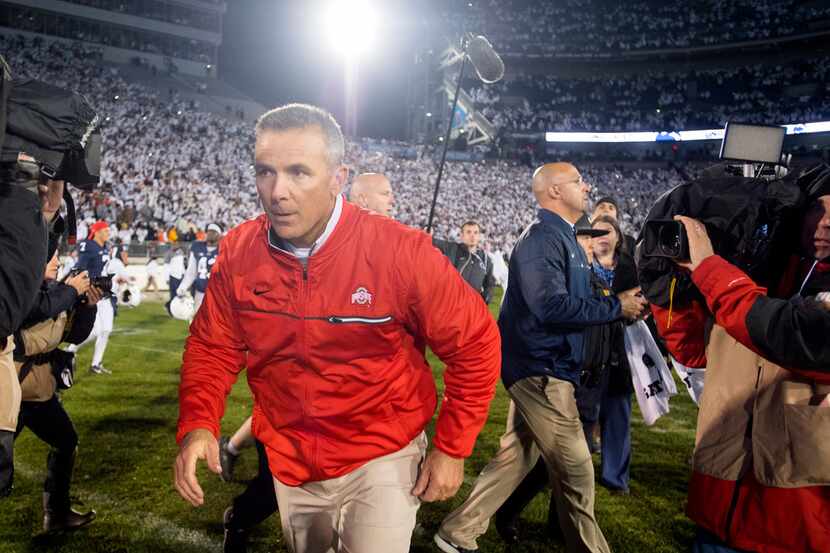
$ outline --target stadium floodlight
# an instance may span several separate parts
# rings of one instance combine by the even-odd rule
[[[378,23],[378,15],[368,0],[332,0],[326,15],[326,32],[334,48],[342,53],[347,57],[354,57],[365,52],[371,47]]]

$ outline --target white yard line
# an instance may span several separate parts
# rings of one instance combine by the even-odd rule
[[[152,334],[154,330],[137,326],[128,327],[124,327],[114,328],[110,335],[121,335],[123,336],[140,335]]]
[[[126,518],[130,527],[142,528],[154,534],[161,540],[172,545],[179,544],[197,547],[205,551],[222,552],[222,538],[218,536],[212,537],[200,531],[183,527],[163,518],[148,512],[137,514],[129,514],[123,509],[123,504],[102,493],[88,490],[81,484],[73,482],[73,489],[81,491],[80,495],[84,501],[97,510],[100,515],[106,516],[107,512],[119,512],[122,517]],[[16,460],[15,465],[15,472],[27,479],[38,481],[42,481],[45,476],[44,472],[39,472]]]
[[[121,347],[138,350],[159,353],[171,354],[180,355],[183,353],[183,349],[181,350],[172,350],[142,346],[139,346],[127,343],[119,344],[117,342],[113,344],[117,347]]]
[[[183,348],[178,350],[173,350],[143,346],[134,345],[129,343],[121,343],[118,340],[110,343],[116,347],[122,347],[150,352],[181,355],[183,352]],[[154,330],[141,327],[142,326],[127,326],[120,328],[115,328],[111,334],[112,337],[122,336],[126,337],[146,334],[150,334]]]

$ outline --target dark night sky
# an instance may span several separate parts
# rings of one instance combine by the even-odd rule
[[[224,22],[224,42],[220,52],[220,73],[223,79],[269,108],[292,101],[313,103],[332,111],[342,124],[345,110],[344,59],[333,47],[320,20],[320,14],[329,1],[322,0],[229,0]],[[358,135],[377,137],[404,137],[406,120],[407,72],[411,66],[417,40],[424,40],[425,29],[422,23],[427,5],[427,0],[374,0],[372,4],[381,10],[377,35],[372,49],[361,60],[357,90]]]

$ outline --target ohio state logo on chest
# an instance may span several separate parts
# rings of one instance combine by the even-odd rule
[[[367,288],[363,286],[359,286],[351,295],[350,300],[351,305],[371,305],[373,300],[373,294],[369,292]]]

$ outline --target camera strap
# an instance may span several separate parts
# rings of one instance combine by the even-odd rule
[[[18,374],[18,380],[22,383],[31,371],[35,365],[47,364],[51,362],[51,352],[44,353],[26,357],[24,362]]]
[[[800,296],[804,289],[807,283],[811,277],[816,267],[819,263],[819,261],[815,260],[802,283],[799,289],[797,296]]]
[[[69,191],[68,186],[64,186],[63,197],[66,207],[66,221],[68,230],[67,243],[73,247],[77,241],[77,233],[76,212],[74,202],[70,192]]]
[[[673,276],[670,284],[669,297],[669,305],[667,325],[667,329],[671,327],[672,322],[673,306],[673,302],[677,281],[677,276]]]
[[[71,387],[74,379],[74,354],[58,349],[48,352],[34,355],[26,358],[18,373],[18,380],[21,384],[36,365],[50,365],[57,382],[59,377],[63,380],[61,388],[64,389]],[[60,376],[62,371],[68,367],[71,371],[67,382]]]
[[[34,360],[28,357],[21,367],[18,373],[18,379],[19,383],[22,383],[31,371],[34,365]]]

